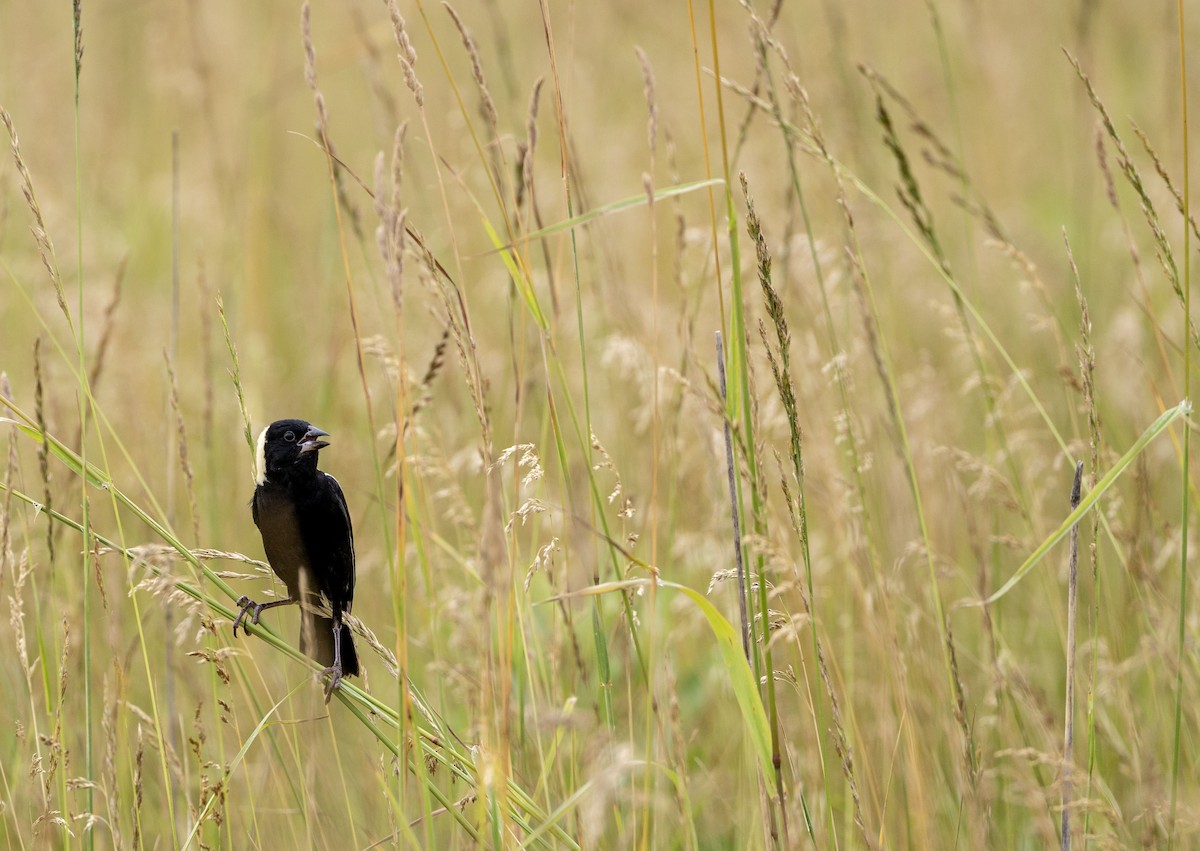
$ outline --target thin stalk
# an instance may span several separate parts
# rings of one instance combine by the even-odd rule
[[[1175,698],[1168,848],[1174,847],[1176,826],[1178,781],[1180,769],[1182,734],[1183,672],[1185,661],[1188,585],[1188,544],[1190,511],[1189,498],[1190,442],[1191,428],[1184,425],[1183,432],[1180,537],[1181,542],[1180,561],[1179,612],[1178,617]],[[1180,64],[1181,126],[1183,158],[1182,199],[1183,209],[1183,277],[1181,282],[1184,296],[1184,398],[1190,398],[1191,355],[1192,346],[1187,345],[1187,330],[1191,328],[1190,293],[1190,189],[1190,177],[1188,145],[1187,81],[1185,43],[1185,21],[1183,0],[1177,0]]]
[[[958,151],[958,156],[962,166],[959,177],[959,185],[964,197],[970,197],[971,184],[966,163],[967,155],[961,117],[947,39],[934,0],[927,0],[927,5],[938,48],[939,58],[947,95],[948,109]],[[972,272],[977,280],[978,270],[976,251],[976,244],[972,234],[973,219],[964,205],[962,212],[964,242],[968,255]]]
[[[180,303],[179,259],[180,254],[179,155],[179,130],[174,130],[171,139],[172,168],[171,223],[171,320],[169,326],[168,365],[173,370],[178,354]],[[167,740],[172,750],[178,752],[177,734],[173,720],[176,716],[175,677],[172,648],[174,629],[174,610],[169,606],[164,609],[163,637],[165,666],[164,674],[166,712],[168,720]],[[175,503],[177,452],[177,429],[168,428],[165,464],[166,510],[168,527],[175,528]],[[172,391],[168,374],[168,398],[166,402],[166,421],[171,422],[174,417],[170,397]],[[172,810],[177,810],[177,788],[171,784]],[[179,826],[173,825],[178,833]]]
[[[1064,230],[1064,240],[1080,307],[1080,336],[1079,355],[1081,376],[1087,413],[1091,471],[1088,476],[1088,490],[1096,487],[1099,466],[1100,436],[1095,383],[1095,355],[1092,341],[1090,316],[1077,265]],[[1084,795],[1085,800],[1091,799],[1096,767],[1097,748],[1095,701],[1098,674],[1099,654],[1092,652],[1086,706],[1087,730],[1087,771]],[[1089,542],[1089,552],[1093,587],[1090,630],[1091,647],[1099,647],[1100,579],[1098,568],[1099,510],[1091,513],[1091,532]],[[1087,807],[1083,813],[1081,832],[1084,842],[1084,849],[1088,847],[1092,809]]]
[[[1064,747],[1062,761],[1062,804],[1060,842],[1061,851],[1069,851],[1071,845],[1070,824],[1070,808],[1072,796],[1071,774],[1072,770],[1072,751],[1074,727],[1075,678],[1078,560],[1079,523],[1075,522],[1070,531],[1067,623],[1067,646],[1064,724]],[[1084,461],[1077,461],[1070,497],[1070,505],[1073,512],[1080,504]]]
[[[383,482],[383,473],[375,438],[377,431],[373,402],[366,373],[366,366],[354,278],[350,265],[341,200],[338,189],[337,163],[327,131],[321,98],[315,82],[315,54],[307,57],[308,64],[312,67],[313,79],[310,85],[318,106],[318,126],[320,145],[325,158],[342,264],[343,277],[346,288],[348,312],[355,344],[356,362],[364,399],[364,405],[368,420],[369,436],[368,443],[370,447],[376,490],[381,496],[386,493]],[[380,498],[380,510],[385,552],[393,552],[391,537],[392,527],[387,512],[386,500]],[[303,10],[303,23],[306,52],[311,49],[307,28],[308,10],[307,4]]]
[[[771,283],[771,260],[749,192],[746,178],[742,172],[740,181],[747,208],[747,230],[756,251],[758,276],[767,304],[767,311],[776,330],[778,352],[773,356],[760,323],[760,329],[778,391],[789,425],[791,457],[797,488],[797,501],[793,504],[790,494],[785,493],[791,516],[800,515],[794,528],[800,540],[808,587],[809,624],[814,658],[820,663],[821,653],[819,644],[808,534],[804,478],[799,419],[790,367],[790,339],[782,304]],[[790,846],[782,777],[779,726],[775,689],[768,688],[768,708],[772,741],[772,760],[779,803],[784,846]],[[770,673],[773,669],[766,582],[760,577],[759,588],[760,606],[764,620],[764,666]],[[823,752],[819,749],[824,767]]]
[[[74,0],[72,10],[74,41],[74,108],[73,112],[75,176],[77,278],[78,306],[77,352],[80,380],[83,384],[78,397],[80,424],[80,451],[85,464],[87,455],[88,400],[85,343],[85,335],[82,206],[81,132],[80,111],[80,82],[83,50],[82,37],[81,0]],[[92,546],[90,528],[90,515],[86,480],[80,483],[82,507],[83,544],[81,591],[83,598],[82,648],[83,662],[85,765],[85,776],[90,780],[95,777],[93,759],[92,718],[91,637],[90,633],[91,607]],[[94,813],[94,784],[88,783],[85,788],[86,813]],[[92,849],[94,841],[94,832],[89,830],[84,832],[83,844],[85,849]]]
[[[572,229],[570,234],[572,264],[576,295],[576,317],[583,398],[583,418],[584,432],[580,434],[576,413],[552,339],[547,329],[543,335],[552,348],[551,354],[564,388],[564,396],[579,436],[588,471],[588,479],[592,492],[592,520],[598,519],[609,541],[608,523],[593,474],[591,400],[586,351],[586,336],[583,315],[581,281],[576,231]],[[560,172],[568,219],[574,217],[574,197],[571,190],[571,175],[565,107],[548,7],[544,1],[539,3],[548,55],[551,65],[555,97],[555,109],[560,149]],[[612,698],[611,670],[604,619],[599,598],[593,598],[592,617],[593,642],[595,647],[602,713],[609,728],[615,730],[615,711]],[[645,665],[628,596],[622,595],[624,612],[643,672]],[[610,546],[615,578],[621,579],[615,550]],[[598,565],[593,572],[593,584],[599,584]]]
[[[838,356],[837,339],[829,309],[825,277],[795,158],[795,153],[785,130],[783,113],[770,66],[764,32],[754,38],[759,55],[759,65],[764,76],[772,114],[781,129],[786,151],[792,190],[797,200],[820,293],[835,360]],[[793,465],[800,501],[798,536],[801,544],[808,594],[809,619],[814,663],[820,654],[817,626],[817,605],[813,582],[807,526],[807,513],[804,503],[804,486],[797,423],[789,417]],[[837,834],[829,786],[829,775],[822,732],[826,729],[824,703],[820,689],[814,687],[810,693],[816,730],[815,739],[823,784],[825,788],[826,814],[835,846]],[[848,429],[850,425],[850,412],[843,373],[840,367],[835,370]],[[850,442],[854,471],[861,489],[861,473],[855,442],[851,436]],[[862,503],[865,514],[867,502],[864,497]],[[774,716],[774,698],[772,694],[771,707]],[[781,345],[781,358],[785,355]],[[864,529],[867,519],[864,515]]]
[[[931,594],[933,600],[948,690],[947,695],[953,712],[955,712],[957,691],[951,656],[950,640],[944,605],[938,579],[932,543],[906,423],[901,408],[899,391],[894,377],[896,373],[888,345],[883,333],[878,333],[880,355],[885,368],[881,376],[896,428],[909,487],[917,518],[920,537],[924,550]],[[877,330],[881,328],[874,290],[865,266],[860,264],[862,278],[872,320]],[[852,250],[861,262],[862,252],[856,235],[852,235]]]
[[[739,400],[745,451],[748,470],[754,532],[758,537],[766,534],[766,518],[759,485],[760,473],[755,444],[748,360],[744,297],[740,264],[739,234],[730,177],[731,171],[721,78],[717,20],[714,0],[708,0],[708,12],[716,95],[718,132],[721,143],[722,174],[725,181],[725,207],[727,232],[730,248],[731,290],[731,329],[730,368],[737,381],[736,392],[727,402],[727,415],[735,414]],[[769,616],[765,570],[765,555],[759,554],[756,559],[759,587],[757,616],[761,617],[764,655],[760,663],[758,652],[753,654],[756,682],[765,683],[770,705],[774,706],[776,686],[769,649]],[[779,843],[775,808],[768,794],[766,818],[772,842]],[[777,726],[772,724],[772,751],[778,753]],[[749,623],[754,634],[754,618]]]
[[[696,25],[694,0],[688,0],[689,29],[692,47],[700,125],[700,137],[703,154],[706,180],[711,180],[713,172],[709,147],[702,74]],[[720,322],[720,328],[725,329],[727,325],[724,288],[721,270],[719,244],[717,237],[716,202],[713,188],[710,184],[707,190],[715,276],[717,285]],[[727,186],[728,169],[724,171]]]
[[[739,518],[735,470],[729,418],[727,414],[723,419],[723,429],[726,453],[726,457],[738,587],[738,599],[742,642],[748,665],[751,660],[747,604],[747,597],[749,590],[745,575]],[[722,337],[721,332],[717,331],[715,335],[719,380],[722,403],[727,406],[726,375]]]

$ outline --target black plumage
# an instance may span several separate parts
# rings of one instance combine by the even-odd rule
[[[351,610],[355,586],[355,558],[352,525],[344,495],[336,479],[318,468],[318,451],[328,445],[327,433],[302,420],[288,419],[275,422],[262,431],[258,443],[258,481],[252,502],[253,519],[260,531],[269,565],[287,588],[288,598],[260,605],[244,596],[237,601],[241,609],[234,623],[234,634],[248,616],[255,625],[266,608],[307,601],[302,609],[300,649],[325,667],[328,680],[326,703],[344,676],[359,675],[360,669],[352,635],[342,616]],[[311,611],[325,599],[333,617],[325,617]]]

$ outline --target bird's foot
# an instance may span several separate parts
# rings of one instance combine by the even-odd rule
[[[262,612],[265,605],[256,603],[248,597],[243,595],[235,602],[240,608],[239,613],[233,623],[233,634],[235,638],[240,625],[244,632],[248,632],[245,623],[247,613],[254,610],[250,618],[250,623],[257,626]]]
[[[320,676],[329,676],[329,680],[325,689],[325,704],[329,704],[333,691],[339,687],[343,679],[343,671],[340,664],[335,663],[335,665],[326,668],[321,672]]]

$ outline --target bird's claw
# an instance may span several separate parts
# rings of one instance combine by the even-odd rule
[[[343,677],[343,671],[341,666],[336,664],[322,670],[320,676],[329,675],[329,680],[325,689],[325,702],[327,706],[330,702],[333,691],[340,687]]]
[[[239,626],[242,626],[243,632],[247,632],[245,621],[248,612],[253,608],[253,613],[250,619],[250,623],[257,626],[264,607],[263,604],[258,604],[243,594],[235,603],[241,608],[233,623],[233,634],[236,638]]]

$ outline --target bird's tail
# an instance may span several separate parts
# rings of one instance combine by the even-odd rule
[[[305,612],[301,622],[300,649],[324,667],[331,667],[335,661],[334,622],[332,618]],[[346,623],[341,623],[340,628],[341,657],[343,676],[358,676],[360,672],[359,662],[351,631]]]

